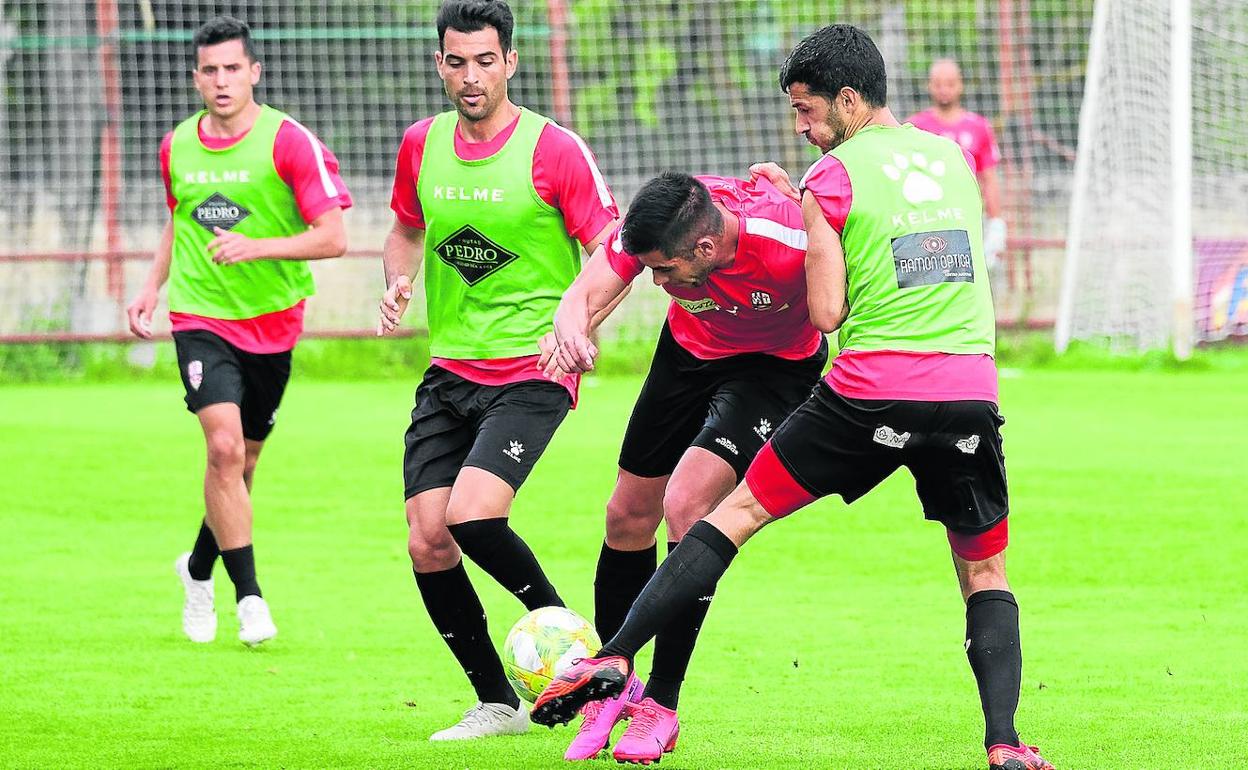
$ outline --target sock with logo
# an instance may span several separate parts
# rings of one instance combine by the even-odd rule
[[[1019,628],[1019,611],[1013,593],[1001,590],[986,590],[974,593],[967,600],[966,653],[978,685],[985,722],[985,747],[999,744],[1018,745],[1019,740],[1013,724],[1019,700],[1022,664]]]
[[[610,547],[604,541],[597,565],[594,584],[595,614],[595,626],[600,638],[608,639],[618,631],[633,603],[655,571],[657,559],[657,543],[637,551],[618,550]]]
[[[221,558],[228,574],[235,588],[236,601],[240,601],[244,597],[249,595],[262,596],[261,591],[256,578],[253,545],[249,545],[239,548],[221,551]]]
[[[504,517],[470,521],[448,526],[450,532],[462,551],[496,581],[520,600],[528,610],[549,606],[565,606],[526,543],[510,528],[508,519]]]
[[[697,638],[713,598],[714,587],[711,592],[699,597],[695,605],[687,612],[674,617],[656,636],[652,668],[646,683],[644,696],[654,699],[658,704],[673,710],[677,708],[681,686],[696,644]],[[667,542],[667,550],[670,555],[678,547],[678,542]]]
[[[452,569],[429,573],[413,573],[423,601],[435,627],[459,663],[481,703],[504,703],[513,708],[519,707],[519,699],[505,676],[501,662],[489,636],[485,612],[464,568],[462,560]]]
[[[220,553],[215,537],[206,522],[201,522],[201,527],[188,561],[188,571],[193,580],[205,581],[211,578],[214,565],[217,558]]]
[[[737,548],[728,537],[706,521],[698,521],[663,562],[633,605],[622,627],[602,649],[599,655],[619,655],[632,660],[640,648],[678,617],[697,612],[701,597],[713,595],[719,579],[727,569],[737,552]]]

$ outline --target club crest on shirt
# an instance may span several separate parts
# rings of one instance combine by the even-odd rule
[[[756,311],[764,311],[770,308],[772,304],[772,298],[769,293],[762,291],[752,291],[750,296],[752,308]]]
[[[187,368],[187,373],[188,381],[193,390],[198,391],[203,381],[203,365],[201,360],[193,360],[188,363]]]

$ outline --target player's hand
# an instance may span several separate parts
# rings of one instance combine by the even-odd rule
[[[585,373],[594,370],[594,363],[599,351],[592,341],[583,333],[575,329],[562,328],[556,323],[554,333],[557,344],[557,352],[553,360],[568,373]]]
[[[787,171],[774,162],[769,161],[752,164],[749,168],[751,183],[761,177],[766,179],[780,192],[792,200],[800,203],[801,196],[798,188],[793,185]]]
[[[393,332],[397,329],[401,319],[407,308],[412,295],[412,285],[409,277],[405,275],[398,275],[391,283],[384,294],[379,304],[380,316],[376,334],[380,336]]]
[[[560,382],[568,376],[568,372],[558,365],[558,344],[556,334],[552,331],[543,336],[539,341],[540,356],[536,367],[543,372],[543,376],[555,382]]]
[[[130,331],[139,338],[150,340],[153,336],[151,330],[152,319],[158,298],[158,292],[155,288],[145,287],[126,308]]]
[[[220,265],[229,265],[264,258],[263,248],[259,240],[249,238],[243,234],[227,231],[219,227],[214,227],[213,230],[217,237],[210,241],[207,248],[210,253],[214,262]]]

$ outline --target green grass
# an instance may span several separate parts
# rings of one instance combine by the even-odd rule
[[[201,513],[202,442],[171,371],[161,382],[0,386],[0,765],[12,767],[560,768],[570,728],[468,745],[434,746],[425,739],[470,705],[470,691],[424,613],[407,564],[401,497],[402,438],[416,376],[387,382],[294,382],[259,470],[255,497],[258,573],[282,634],[255,652],[238,644],[228,581],[218,568],[219,639],[202,647],[183,640],[179,626],[181,592],[170,565],[190,545]],[[1245,525],[1248,393],[1242,374],[1207,371],[1020,371],[1002,382],[1012,500],[1011,579],[1022,609],[1025,668],[1019,727],[1060,768],[1206,768],[1242,766],[1248,758],[1248,541]],[[982,768],[981,715],[962,648],[963,614],[942,530],[923,520],[904,472],[852,508],[826,500],[773,527],[747,546],[722,583],[684,689],[681,743],[663,768]],[[520,495],[513,518],[572,607],[591,613],[592,577],[620,438],[639,379],[596,379]],[[473,570],[498,640],[523,609]]]

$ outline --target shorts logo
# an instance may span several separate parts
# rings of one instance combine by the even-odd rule
[[[754,310],[759,311],[764,311],[771,307],[772,303],[772,299],[769,293],[761,291],[751,291],[751,304]]]
[[[231,230],[250,215],[250,211],[219,193],[215,193],[197,206],[191,214],[192,219],[210,232],[214,232],[214,228],[220,228],[224,230]]]
[[[980,442],[980,435],[972,435],[964,439],[957,441],[955,445],[962,452],[969,455],[975,453]]]
[[[503,454],[504,454],[514,460],[518,463],[522,461],[521,454],[525,451],[522,442],[511,440],[509,449],[503,450]]]
[[[268,425],[273,426],[275,423],[277,411],[276,408],[272,413],[268,421]]]
[[[716,439],[716,443],[722,446],[732,453],[735,457],[740,454],[735,444],[730,440],[722,436]]]
[[[760,424],[753,429],[755,433],[765,440],[772,429],[772,424],[766,419],[764,418],[760,420]]]
[[[875,430],[873,437],[873,441],[882,445],[898,449],[903,448],[911,437],[911,433],[907,432],[899,434],[888,426],[881,426]]]
[[[194,360],[188,363],[187,368],[188,381],[193,390],[198,391],[203,381],[203,365],[201,360]]]

